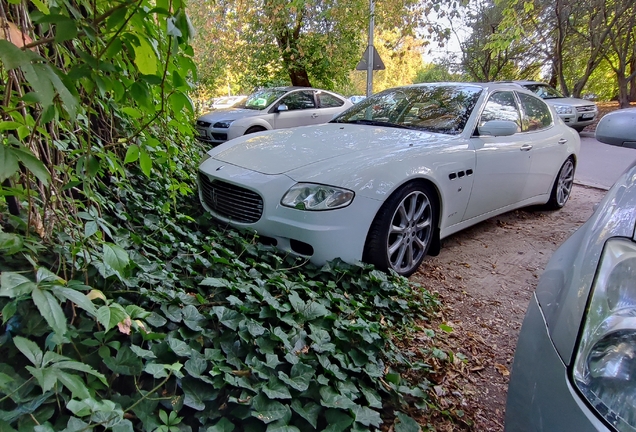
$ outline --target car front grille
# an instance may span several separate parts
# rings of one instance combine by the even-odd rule
[[[596,111],[596,109],[595,105],[590,105],[586,106],[582,106],[576,107],[577,112],[579,113]]]
[[[227,134],[223,133],[213,133],[211,134],[214,140],[225,141],[227,140]]]
[[[218,180],[210,180],[206,174],[199,172],[199,181],[201,189],[201,195],[206,205],[215,213],[223,217],[239,223],[252,223],[256,222],[261,218],[263,211],[263,200],[259,194],[248,189]]]

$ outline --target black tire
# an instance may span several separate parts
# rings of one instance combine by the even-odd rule
[[[573,129],[580,133],[581,132],[584,130],[585,126],[571,126]]]
[[[550,198],[546,206],[547,209],[553,210],[557,210],[563,207],[569,199],[572,189],[574,180],[575,166],[573,158],[569,157],[564,163],[558,173],[552,188]]]
[[[267,130],[267,129],[261,126],[252,126],[247,129],[244,135],[260,132]]]
[[[407,277],[416,271],[429,250],[436,234],[438,214],[437,196],[430,187],[422,183],[414,182],[406,185],[396,191],[381,207],[372,224],[367,237],[363,260],[385,271],[392,270],[401,275]]]

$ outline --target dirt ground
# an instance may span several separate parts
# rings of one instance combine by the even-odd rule
[[[456,430],[503,431],[507,386],[518,335],[528,303],[544,267],[556,248],[592,215],[593,207],[605,194],[604,190],[575,185],[570,199],[563,209],[554,212],[531,209],[515,211],[494,218],[445,239],[439,256],[426,258],[420,270],[412,276],[411,280],[438,294],[444,306],[436,322],[423,324],[434,331],[444,346],[444,351],[455,353],[449,359],[435,362],[432,393],[447,414],[422,419],[439,431]],[[440,323],[452,327],[452,332],[441,331]],[[414,339],[414,344],[427,339],[423,335]]]

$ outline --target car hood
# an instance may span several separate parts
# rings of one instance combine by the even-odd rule
[[[203,121],[208,122],[213,124],[218,121],[225,120],[235,120],[248,117],[259,116],[267,113],[267,110],[256,110],[240,108],[228,108],[226,109],[219,109],[205,114],[197,119],[197,121]]]
[[[329,123],[316,126],[299,127],[290,129],[271,131],[256,135],[237,138],[213,150],[212,157],[220,161],[265,174],[280,174],[330,159],[339,158],[358,158],[365,152],[368,158],[380,158],[385,154],[413,147],[425,147],[431,150],[440,146],[446,141],[457,138],[452,136],[405,129],[364,125]]]
[[[554,98],[544,99],[545,102],[551,104],[559,104],[575,106],[595,106],[595,103],[587,100],[575,98],[563,97],[565,98]]]

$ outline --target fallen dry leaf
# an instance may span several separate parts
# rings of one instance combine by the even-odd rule
[[[506,377],[510,375],[510,373],[507,368],[503,365],[499,364],[495,364],[495,366],[494,366],[497,370],[502,376]]]

